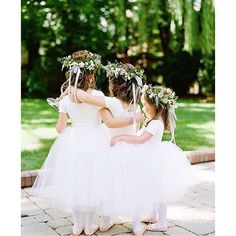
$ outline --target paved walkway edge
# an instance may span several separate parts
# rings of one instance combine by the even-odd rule
[[[191,163],[192,164],[196,164],[204,162],[215,161],[215,148],[210,148],[208,149],[199,150],[193,151],[188,151],[184,152],[186,153],[188,158]],[[40,170],[31,170],[29,171],[25,171],[21,172],[21,188],[30,187],[32,186]]]

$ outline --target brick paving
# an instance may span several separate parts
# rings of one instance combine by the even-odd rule
[[[215,236],[215,184],[214,186],[215,179],[215,162],[208,162],[194,165],[200,179],[200,183],[180,201],[177,202],[168,206],[168,231],[164,233],[146,231],[144,235],[153,235],[186,236],[190,235],[209,236]],[[50,204],[45,200],[32,195],[31,188],[25,188],[21,190],[21,236],[38,236],[45,235],[49,236],[58,235],[72,235],[72,230],[73,220],[70,214],[59,209],[51,208]],[[121,224],[117,224],[108,231],[104,233],[97,231],[94,235],[115,235],[119,236],[124,235],[124,236],[133,235],[132,231],[131,224],[127,222]],[[99,218],[97,217],[96,221],[99,222]]]

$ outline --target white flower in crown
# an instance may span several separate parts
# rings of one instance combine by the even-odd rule
[[[94,66],[95,65],[93,61],[91,59],[90,61],[90,66]]]
[[[151,98],[155,97],[155,93],[152,92],[149,96],[149,98]]]
[[[130,80],[131,78],[127,72],[125,74],[125,78],[124,76],[125,80]]]
[[[144,84],[146,85],[143,85],[143,87],[142,91],[144,92],[148,89],[148,85]]]
[[[119,73],[120,69],[119,68],[115,68],[114,72],[116,79],[119,75]]]
[[[175,96],[175,92],[173,92],[170,96],[170,98],[174,98]]]
[[[85,64],[85,63],[81,61],[78,65],[80,68],[84,68]]]
[[[162,98],[163,96],[163,92],[159,92],[158,95],[159,98]]]
[[[101,60],[97,59],[96,60],[95,58],[94,63],[97,65],[101,64]]]
[[[167,88],[166,91],[167,94],[170,94],[172,92],[170,88]]]
[[[124,69],[120,69],[120,75],[122,76],[126,74],[127,73]]]
[[[168,103],[168,99],[167,98],[163,98],[162,101],[165,105],[166,104]]]

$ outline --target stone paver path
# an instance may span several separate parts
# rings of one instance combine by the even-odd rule
[[[215,178],[214,172],[215,168],[215,162],[210,162],[194,165],[199,177],[200,183],[180,201],[168,206],[168,231],[164,233],[146,231],[144,235],[166,235],[175,236],[202,235],[215,236],[215,196],[214,198],[215,188],[214,184]],[[61,210],[57,209],[51,208],[49,203],[44,199],[39,198],[32,195],[31,188],[26,188],[21,190],[22,194],[21,200],[22,207],[21,230],[22,236],[36,236],[45,235],[49,236],[58,235],[72,235],[72,227],[73,221],[71,215]],[[97,230],[96,235],[123,235],[125,236],[132,235],[131,224],[122,222],[122,224],[117,224],[105,233],[98,232]],[[95,220],[98,221],[99,217]]]

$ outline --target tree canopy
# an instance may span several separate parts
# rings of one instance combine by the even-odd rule
[[[105,64],[109,61],[120,60],[124,62],[129,62],[144,69],[149,83],[163,83],[175,89],[179,95],[187,94],[190,86],[197,80],[199,84],[201,93],[206,95],[214,93],[214,83],[215,75],[214,71],[215,37],[215,13],[214,0],[105,0],[56,0],[22,0],[22,96],[33,97],[43,97],[51,95],[58,95],[60,85],[64,80],[64,76],[60,70],[58,59],[80,49],[86,49],[101,55]],[[107,82],[101,74],[97,85],[104,90]],[[196,10],[196,3],[201,7]]]

